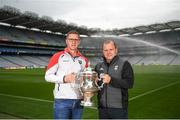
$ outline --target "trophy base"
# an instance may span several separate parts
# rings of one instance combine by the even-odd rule
[[[91,102],[86,101],[85,103],[85,101],[81,101],[81,105],[87,107],[91,107],[95,105]]]

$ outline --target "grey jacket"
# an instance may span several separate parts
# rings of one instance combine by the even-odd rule
[[[111,63],[108,64],[105,60],[105,58],[103,62],[96,65],[95,70],[98,74],[99,75],[102,73],[106,73],[110,75],[111,76],[111,80],[109,84],[105,84],[103,88],[98,92],[98,107],[101,108],[127,108],[128,106],[128,89],[133,87],[134,79],[133,69],[128,61],[125,61],[121,60],[119,56],[115,56],[111,62]],[[101,81],[97,83],[100,84],[101,84],[102,81]]]

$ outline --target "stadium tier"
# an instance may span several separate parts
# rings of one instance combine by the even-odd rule
[[[88,57],[90,62],[94,65],[102,60],[102,53],[101,49],[103,41],[107,39],[114,39],[118,45],[119,49],[120,56],[125,60],[129,60],[131,64],[136,65],[180,65],[180,31],[168,31],[166,32],[162,32],[147,34],[136,35],[125,37],[120,36],[112,37],[100,36],[102,37],[81,37],[81,43],[79,48],[82,53],[87,57]],[[47,64],[50,57],[56,52],[64,49],[65,45],[65,35],[61,35],[36,31],[8,26],[0,25],[0,66],[1,68],[14,67],[45,67]]]
[[[21,56],[15,55],[1,55],[0,58],[0,68],[44,68],[47,64],[50,57],[46,56],[31,56],[33,55],[29,56],[25,55]]]
[[[26,43],[39,44],[46,45],[63,46],[65,45],[64,40],[64,36],[53,34],[44,33],[39,31],[34,31],[26,29],[22,29],[9,26],[4,26],[0,25],[0,32],[1,30],[0,35],[1,39],[5,39],[9,41],[20,42]]]

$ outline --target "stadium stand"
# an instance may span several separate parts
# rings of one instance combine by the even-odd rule
[[[28,30],[7,26],[0,26],[0,35],[1,45],[0,49],[1,55],[0,56],[1,67],[44,67],[47,65],[49,57],[55,52],[60,50],[64,48],[65,46],[64,40],[66,36],[54,34],[39,32]],[[131,64],[144,65],[148,65],[152,64],[159,65],[157,64],[165,65],[169,65],[167,64],[174,65],[179,64],[180,57],[176,54],[168,51],[162,50],[160,48],[156,47],[150,45],[135,41],[128,41],[126,37],[81,37],[81,43],[80,48],[81,52],[87,56],[93,65],[103,60],[100,58],[102,55],[101,46],[103,41],[106,39],[113,39],[117,42],[120,47],[120,54],[123,59],[129,60]],[[167,47],[174,50],[179,51],[179,31],[173,31],[175,32],[169,31],[171,32],[156,33],[159,35],[151,34],[146,34],[134,36],[129,36],[129,38],[144,41],[155,43],[157,39],[156,45]],[[169,33],[171,37],[167,37]]]
[[[36,44],[41,44],[45,45],[49,44],[47,45],[63,46],[65,45],[64,40],[64,36],[58,35],[54,35],[46,33],[29,30],[14,28],[16,27],[4,26],[1,25],[0,28],[1,33],[0,34],[1,37],[6,39],[10,41],[20,42]]]
[[[155,64],[156,60],[160,57],[156,55],[150,55],[148,56],[142,57],[144,58],[140,60],[142,61],[140,61],[136,64],[143,65],[151,65],[156,64],[156,62]]]
[[[50,57],[45,56],[47,57],[40,58],[36,56],[26,56],[22,55],[24,56],[12,55],[1,55],[0,58],[1,68],[4,67],[8,68],[13,67],[21,68],[22,67],[30,68],[35,67],[45,67],[47,65],[49,58]]]
[[[1,14],[0,23],[0,68],[23,67],[44,67],[46,66],[51,55],[60,50],[64,49],[65,45],[65,33],[70,30],[77,30],[81,34],[87,36],[81,37],[81,43],[79,48],[82,53],[88,58],[92,65],[94,65],[98,62],[102,61],[102,53],[101,48],[102,42],[106,39],[114,39],[117,43],[119,47],[119,54],[124,60],[129,60],[131,64],[136,65],[148,65],[152,64],[159,65],[180,65],[180,21],[173,21],[161,24],[154,24],[146,26],[139,26],[132,28],[117,29],[110,31],[103,31],[99,29],[88,29],[85,27],[79,27],[73,24],[68,24],[63,21],[54,21],[49,17],[47,16],[39,18],[36,13],[29,12],[21,13],[18,9],[7,6],[2,7],[4,8],[0,8],[0,16]],[[94,36],[96,32],[98,36]],[[31,28],[37,28],[35,30]]]
[[[134,56],[132,57],[128,60],[131,64],[138,64],[143,58],[143,56]]]
[[[173,65],[180,65],[180,56],[176,56],[174,60],[169,64]]]
[[[164,65],[168,65],[173,61],[171,60],[175,60],[173,59],[177,56],[175,55],[162,55],[164,56],[160,56],[158,60],[156,60],[155,64],[157,64],[160,65],[158,64]]]
[[[3,59],[5,58],[1,56],[0,59],[0,64],[1,62],[0,67],[1,68],[5,68],[16,67],[20,67],[18,65],[14,64],[12,64],[14,63],[6,59]]]

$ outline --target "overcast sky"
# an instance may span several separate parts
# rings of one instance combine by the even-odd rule
[[[110,29],[117,28],[119,29],[129,27],[133,27],[141,25],[148,25],[156,23],[162,23],[174,20],[180,20],[180,0],[0,0],[0,6],[9,5],[17,8],[21,10],[21,12],[27,11],[31,11],[37,13],[40,17],[44,15],[52,17],[55,20],[59,19],[64,20],[68,23],[75,23],[79,26],[84,25],[89,28],[93,28]]]

